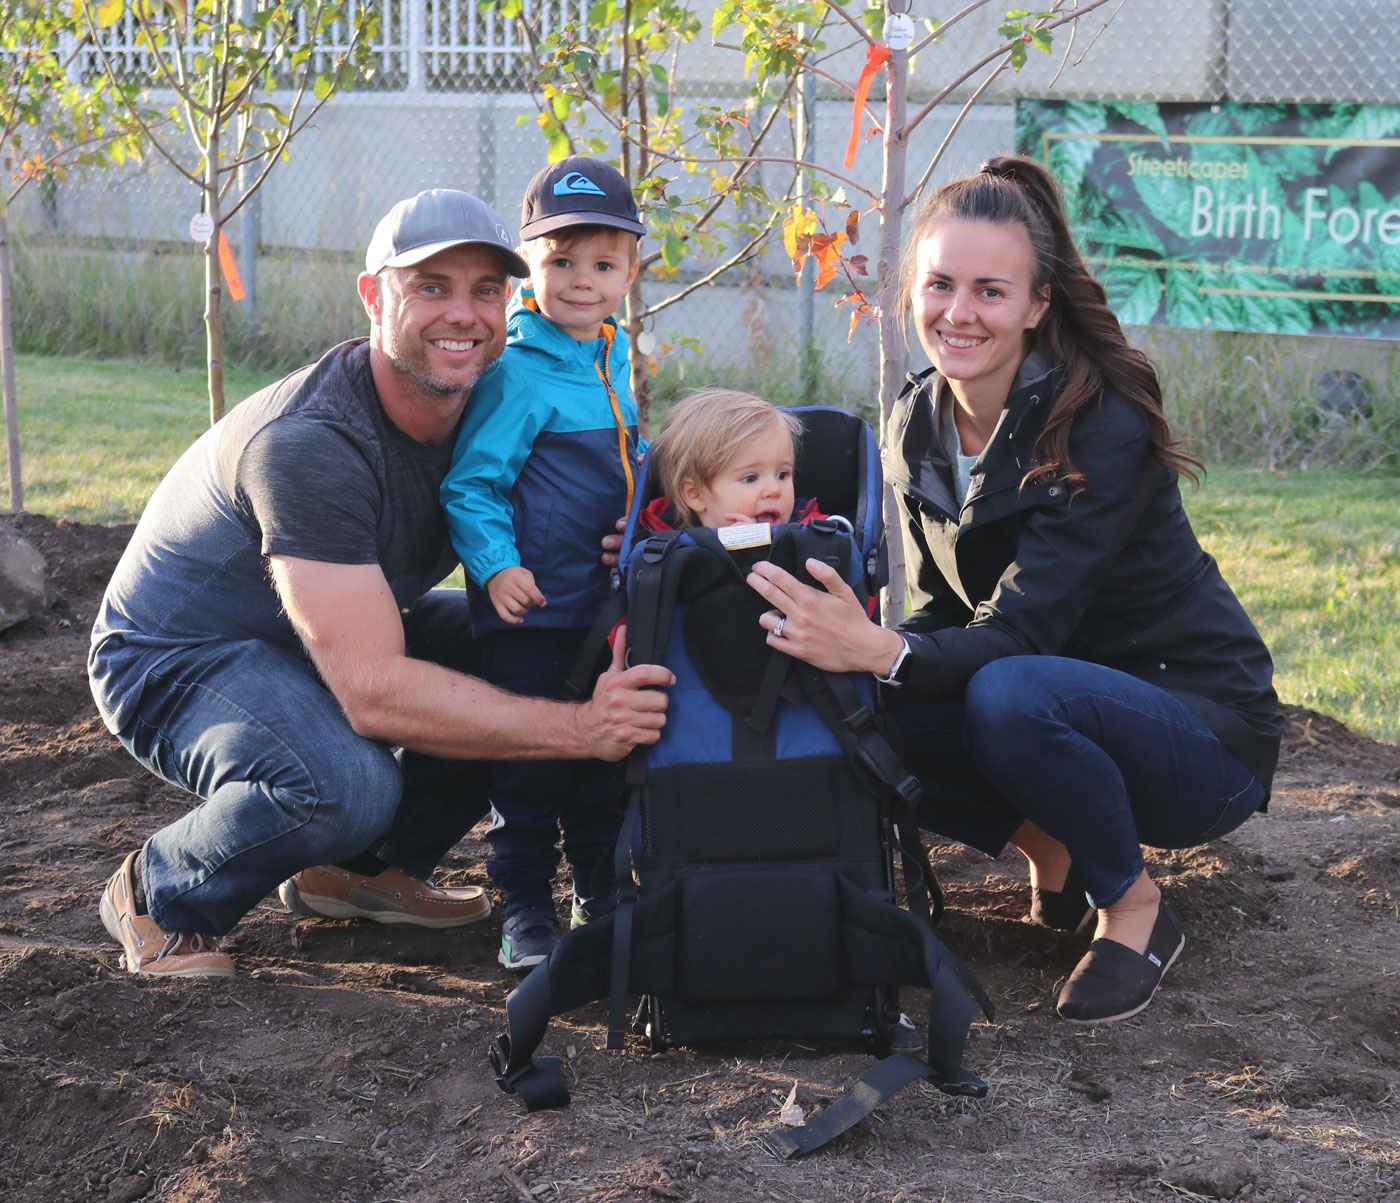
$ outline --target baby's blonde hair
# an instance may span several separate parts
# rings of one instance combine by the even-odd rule
[[[680,483],[687,479],[707,489],[744,448],[746,444],[776,421],[783,425],[792,438],[795,451],[803,426],[799,416],[750,394],[731,389],[707,388],[687,394],[670,409],[662,430],[648,450],[650,473],[659,483],[662,493],[670,500],[681,523],[694,524],[696,517],[680,496]]]

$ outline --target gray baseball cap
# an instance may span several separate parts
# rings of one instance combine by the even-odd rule
[[[481,200],[462,191],[447,189],[431,189],[396,203],[375,228],[366,255],[366,270],[374,275],[386,267],[409,266],[423,261],[440,252],[459,245],[479,245],[498,250],[511,275],[519,277],[529,276],[529,265],[514,250],[512,237],[501,216]]]

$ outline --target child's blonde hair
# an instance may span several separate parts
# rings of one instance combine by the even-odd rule
[[[650,472],[684,524],[694,524],[696,517],[680,496],[680,483],[687,479],[707,489],[752,439],[779,421],[793,438],[794,452],[804,427],[799,416],[750,394],[731,389],[707,388],[689,393],[669,410],[663,429],[649,447]]]

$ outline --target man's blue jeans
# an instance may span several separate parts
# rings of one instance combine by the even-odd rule
[[[1162,689],[1118,671],[1079,660],[1047,656],[1019,656],[993,661],[973,675],[962,703],[920,703],[895,694],[888,708],[892,726],[903,736],[906,763],[924,785],[920,826],[996,856],[1025,819],[1065,844],[1093,904],[1101,909],[1117,901],[1145,868],[1140,845],[1175,849],[1203,844],[1234,829],[1256,811],[1265,798],[1265,789],[1188,705]]]
[[[143,884],[150,914],[162,928],[222,936],[282,881],[309,865],[337,863],[365,852],[423,878],[487,811],[485,766],[478,762],[450,761],[392,749],[357,735],[307,659],[262,641],[228,641],[193,646],[167,658],[148,677],[137,714],[118,737],[136,759],[167,780],[198,795],[204,802],[145,842]],[[404,617],[409,654],[469,673],[476,668],[464,594],[442,590],[426,594]]]

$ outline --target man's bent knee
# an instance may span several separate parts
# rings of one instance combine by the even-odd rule
[[[398,765],[385,747],[366,740],[357,748],[352,745],[333,763],[307,767],[312,776],[310,800],[302,796],[295,804],[312,806],[308,824],[316,830],[319,861],[333,861],[360,853],[383,837],[393,823],[402,794],[402,777]],[[292,798],[285,795],[278,799],[285,806],[292,804]]]

